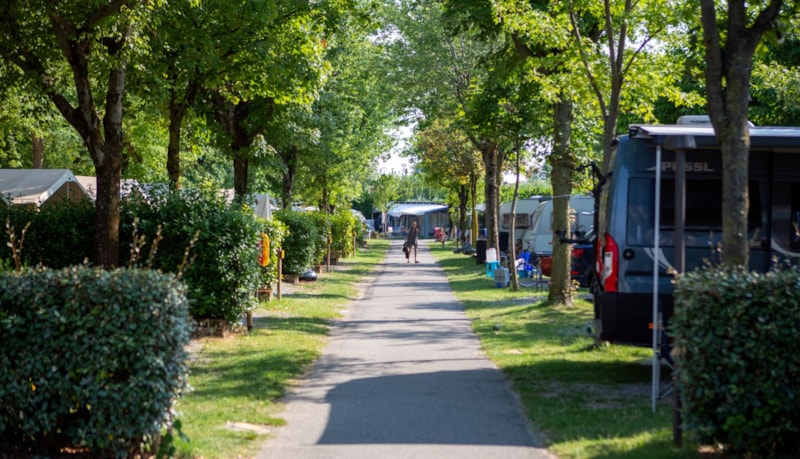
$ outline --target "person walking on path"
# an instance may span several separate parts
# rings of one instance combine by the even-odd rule
[[[415,263],[419,263],[418,258],[418,251],[419,229],[416,221],[413,221],[407,235],[404,245],[407,249],[406,254],[407,263],[411,263],[410,262],[411,249],[413,248]]]
[[[397,269],[402,263],[397,240],[360,298],[349,305],[343,318],[333,321],[327,348],[309,375],[287,394],[284,412],[278,414],[285,422],[265,444],[256,459],[553,459],[543,446],[542,437],[536,434],[501,372],[485,355],[460,302],[454,296],[442,268],[435,263],[426,246],[420,247],[419,256],[424,263],[419,270]]]

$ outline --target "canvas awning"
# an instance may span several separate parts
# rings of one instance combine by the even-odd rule
[[[423,204],[402,203],[396,204],[388,211],[388,215],[396,218],[405,215],[419,216],[434,212],[446,211],[449,206],[438,204]]]

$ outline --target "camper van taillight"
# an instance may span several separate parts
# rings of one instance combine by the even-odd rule
[[[609,234],[605,234],[605,243],[602,249],[602,266],[601,277],[604,291],[609,292],[617,292],[618,276],[618,265],[619,261],[618,252],[618,247],[615,241]]]

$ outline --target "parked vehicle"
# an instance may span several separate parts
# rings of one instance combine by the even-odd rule
[[[532,215],[530,225],[526,228],[521,236],[523,243],[523,247],[530,251],[547,256],[552,254],[552,246],[554,238],[554,232],[552,215],[553,209],[553,201],[549,200],[540,203]],[[577,195],[570,197],[570,218],[571,224],[570,228],[564,228],[562,236],[567,239],[572,239],[581,237],[593,227],[594,198],[590,196]]]
[[[572,250],[571,273],[571,278],[579,283],[580,287],[591,287],[595,276],[595,230],[590,230],[585,236],[573,245]]]
[[[609,172],[601,181],[596,194],[599,206],[595,271],[597,286],[594,296],[594,333],[602,340],[648,345],[652,342],[654,284],[658,290],[656,310],[663,326],[667,326],[673,310],[673,273],[677,254],[685,253],[685,271],[691,271],[716,258],[722,231],[722,163],[719,145],[711,125],[683,124],[631,127],[628,134],[619,139]],[[769,270],[773,256],[798,262],[800,257],[800,127],[750,127],[748,239],[750,243],[749,269],[759,271]],[[675,196],[685,182],[685,206]],[[685,152],[685,166],[678,170],[679,158]],[[679,217],[682,209],[686,219]],[[654,264],[658,270],[654,279]]]
[[[531,197],[517,200],[516,211],[514,215],[514,229],[516,238],[520,239],[525,230],[530,227],[533,214],[540,203],[552,199],[550,196],[531,196]],[[502,252],[508,252],[510,243],[509,239],[512,215],[511,210],[512,202],[505,202],[500,205],[499,210],[499,247]]]

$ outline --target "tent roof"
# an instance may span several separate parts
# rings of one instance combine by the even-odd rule
[[[446,211],[448,206],[439,204],[399,203],[392,206],[388,213],[389,216],[394,217],[399,217],[403,215],[413,215],[418,216],[433,212]]]
[[[9,203],[16,204],[28,204],[39,205],[45,202],[67,182],[73,182],[88,196],[86,190],[69,169],[0,169],[0,192]]]

